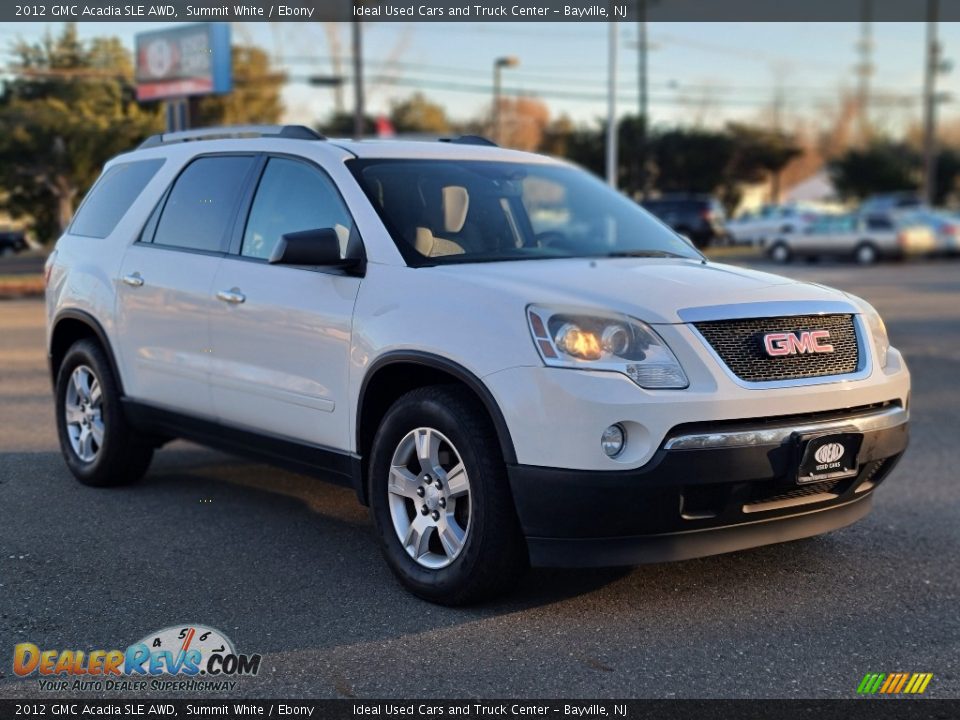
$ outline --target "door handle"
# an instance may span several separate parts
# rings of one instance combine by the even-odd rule
[[[127,285],[133,287],[139,287],[143,285],[144,281],[139,272],[134,272],[133,274],[127,275],[122,278],[122,282]]]
[[[216,296],[221,300],[233,304],[240,304],[245,302],[246,296],[237,288],[232,288],[228,291],[219,291]]]

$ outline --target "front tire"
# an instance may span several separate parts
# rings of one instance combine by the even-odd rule
[[[770,248],[769,253],[771,259],[778,264],[786,264],[791,260],[792,254],[789,247],[783,242],[777,242]]]
[[[480,402],[464,387],[432,386],[413,390],[397,400],[384,417],[373,444],[370,465],[370,510],[383,553],[392,571],[406,588],[423,599],[446,605],[464,605],[493,597],[512,588],[527,566],[527,554],[508,483],[505,466],[494,427]]]
[[[70,346],[58,371],[55,391],[57,428],[62,453],[70,472],[83,484],[100,487],[128,484],[143,476],[152,460],[153,446],[128,425],[121,406],[119,387],[105,353],[99,344],[90,339],[83,339]]]

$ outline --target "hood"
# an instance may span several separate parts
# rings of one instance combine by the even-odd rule
[[[771,274],[727,265],[683,259],[637,258],[611,258],[607,259],[566,259],[442,265],[433,267],[429,271],[455,275],[457,281],[484,286],[492,292],[509,294],[520,297],[524,303],[589,307],[624,313],[649,323],[670,324],[684,322],[679,313],[687,309],[730,304],[809,301],[850,301],[840,291]]]

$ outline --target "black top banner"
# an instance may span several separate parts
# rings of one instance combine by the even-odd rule
[[[456,718],[522,720],[550,718],[558,720],[761,720],[952,720],[960,716],[960,700],[917,699],[913,700],[594,700],[480,700],[466,699],[400,700],[251,700],[247,699],[161,700],[50,699],[46,700],[0,700],[0,718],[65,718],[69,720],[88,720],[110,718],[214,717],[235,720],[246,718],[304,718],[328,720],[367,720],[411,719],[452,720]]]
[[[0,22],[35,21],[57,22],[150,21],[194,22],[211,21],[248,22],[324,22],[361,20],[383,22],[632,22],[642,19],[655,22],[819,22],[862,20],[862,0],[508,0],[501,2],[486,0],[285,0],[279,3],[268,0],[246,0],[218,3],[207,0],[164,0],[140,3],[127,1],[91,0],[84,2],[37,0],[33,2],[0,2]],[[878,22],[960,21],[960,3],[956,0],[871,0],[871,21]]]

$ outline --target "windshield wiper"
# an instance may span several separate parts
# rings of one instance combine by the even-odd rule
[[[634,250],[630,251],[614,251],[598,257],[611,258],[650,258],[654,257],[663,258],[696,259],[692,257],[663,250]]]

